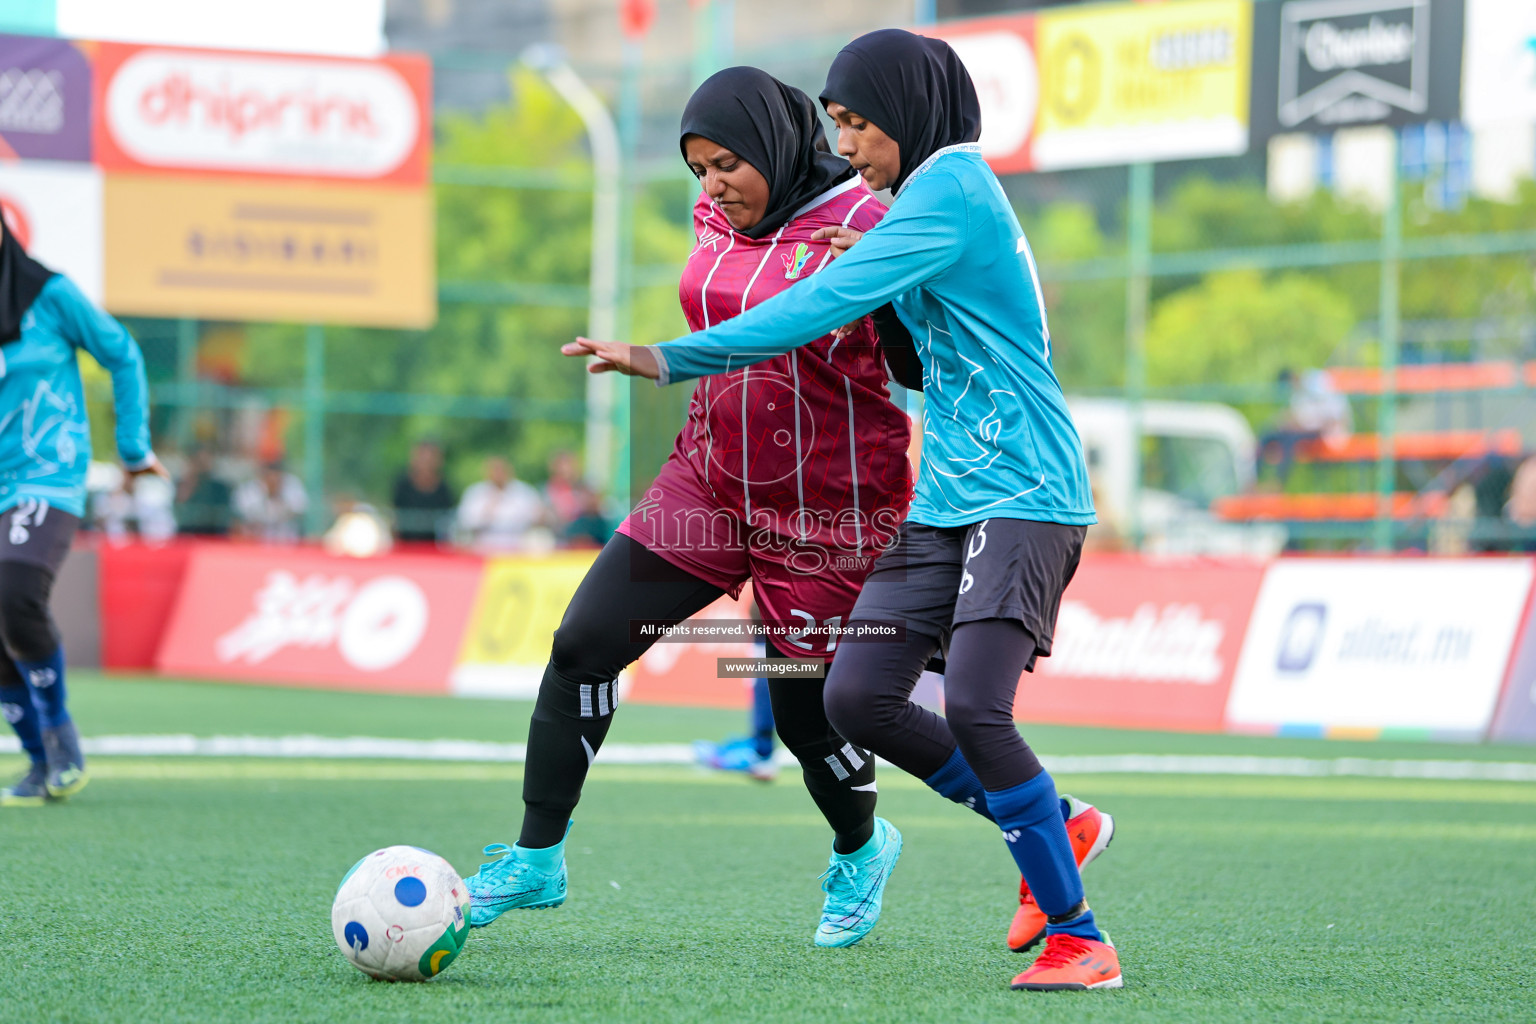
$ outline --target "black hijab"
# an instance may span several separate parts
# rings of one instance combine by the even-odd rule
[[[28,255],[10,230],[0,220],[0,344],[16,340],[20,337],[21,320],[53,273]]]
[[[957,54],[946,42],[898,29],[882,29],[857,38],[842,49],[832,63],[820,98],[823,104],[836,101],[871,122],[899,143],[901,164],[893,189],[899,189],[912,172],[935,152],[949,146],[977,141],[981,130],[979,101],[973,82]]]
[[[755,239],[765,237],[784,225],[803,204],[856,174],[847,161],[831,152],[816,107],[806,94],[753,67],[732,67],[716,73],[699,86],[686,105],[681,121],[680,146],[686,159],[685,137],[696,134],[732,151],[762,174],[771,189],[764,219],[743,234]]]

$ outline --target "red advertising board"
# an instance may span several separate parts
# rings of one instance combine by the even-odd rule
[[[177,601],[192,553],[207,542],[181,539],[166,545],[118,544],[81,540],[77,544],[94,543],[99,556],[99,600],[102,640],[102,666],[111,669],[146,669],[155,666],[156,655]]]
[[[430,65],[426,57],[396,53],[373,60],[101,43],[96,56],[94,136],[96,161],[110,172],[213,174],[419,185],[426,183],[430,138]]]
[[[401,555],[365,560],[332,557],[318,551],[229,545],[198,547],[193,555],[157,659],[158,669],[181,675],[290,684],[408,692],[447,692],[482,571],[480,560],[429,555]]]
[[[1014,712],[1020,721],[1135,728],[1216,731],[1222,729],[1226,704],[1247,626],[1265,570],[1261,565],[1200,562],[1160,563],[1129,556],[1089,556],[1063,598],[1051,657],[1039,660],[1035,672],[1023,675]]]
[[[980,103],[982,130],[979,142],[983,156],[998,175],[1033,170],[1031,145],[1035,132],[1041,92],[1040,74],[1036,43],[1036,20],[1031,14],[955,22],[923,30],[923,34],[941,38],[953,47],[973,80]]]

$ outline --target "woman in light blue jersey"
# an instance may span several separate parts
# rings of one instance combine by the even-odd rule
[[[82,347],[112,374],[115,404],[117,447],[129,473],[165,475],[149,446],[147,389],[142,358],[136,343],[113,318],[93,307],[72,282],[30,258],[7,225],[0,225],[0,642],[0,706],[31,762],[23,779],[0,792],[0,806],[37,806],[78,793],[88,780],[78,734],[67,710],[63,648],[48,605],[52,586],[85,510],[85,479],[91,452],[88,418],[76,352]]]
[[[863,235],[831,228],[826,234],[845,255],[803,285],[707,330],[648,348],[582,339],[564,347],[565,354],[597,356],[591,372],[620,371],[669,383],[768,359],[890,303],[916,341],[923,364],[927,414],[916,498],[899,537],[869,575],[826,681],[829,720],[852,742],[865,746],[999,824],[1024,880],[1009,945],[1022,950],[1045,938],[1045,950],[1012,984],[1022,989],[1113,988],[1123,984],[1117,954],[1099,930],[1084,898],[1079,867],[1103,850],[1113,833],[1113,820],[1090,805],[1057,795],[1052,779],[1018,733],[1011,714],[1020,675],[1049,653],[1061,595],[1076,569],[1086,526],[1095,521],[1085,459],[1051,363],[1051,340],[1033,255],[999,183],[979,154],[980,106],[966,69],[947,43],[888,29],[856,39],[836,57],[820,99],[838,126],[839,148],[872,189],[892,188],[896,196],[885,219]],[[942,647],[946,657],[946,718],[911,703],[910,694],[928,658]],[[870,900],[878,906],[884,874],[868,880]]]

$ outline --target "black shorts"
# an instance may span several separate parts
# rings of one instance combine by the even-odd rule
[[[56,576],[69,551],[80,522],[78,517],[51,506],[45,499],[23,498],[15,505],[0,513],[0,562],[21,562],[41,567]]]
[[[992,618],[1019,621],[1035,640],[1036,651],[1028,666],[1032,671],[1036,658],[1049,655],[1061,597],[1077,569],[1087,528],[1083,526],[994,517],[968,526],[938,527],[904,522],[896,543],[878,558],[862,589],[850,619],[901,624],[909,631],[933,637],[946,652],[954,626]]]

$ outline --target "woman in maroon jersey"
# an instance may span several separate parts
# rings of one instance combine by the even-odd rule
[[[672,454],[579,586],[556,633],[530,728],[520,841],[470,879],[473,924],[484,925],[512,907],[554,904],[564,899],[563,841],[589,765],[608,730],[616,703],[616,676],[654,643],[630,628],[636,620],[683,619],[750,582],[770,634],[769,656],[823,662],[830,658],[874,556],[890,542],[910,503],[909,420],[889,399],[887,357],[868,318],[772,360],[700,380]],[[811,99],[759,70],[742,67],[719,72],[697,90],[683,114],[679,146],[703,189],[693,211],[696,238],[679,286],[683,311],[695,331],[731,317],[822,269],[833,255],[821,229],[869,230],[886,211],[846,161],[831,153]],[[824,713],[821,679],[769,679],[779,737],[801,762],[807,787],[835,833],[818,945],[849,946],[874,926],[868,913],[853,921],[836,910],[850,880],[876,849],[899,849],[899,834],[875,814],[874,758],[837,736]],[[901,343],[889,360],[904,381],[920,388],[920,369],[910,338],[891,315]]]

